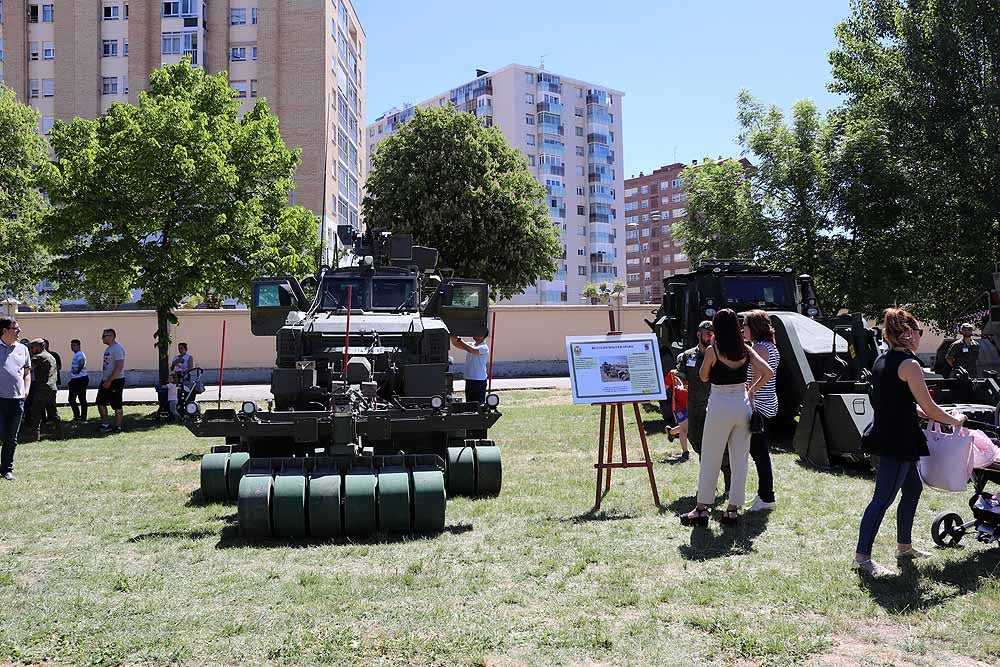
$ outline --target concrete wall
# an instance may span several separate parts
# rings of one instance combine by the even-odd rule
[[[606,306],[495,306],[494,373],[497,377],[566,374],[565,336],[604,334],[609,326]],[[153,336],[156,326],[155,313],[151,311],[117,311],[107,312],[17,313],[24,338],[45,337],[62,357],[66,370],[71,356],[69,340],[80,338],[91,371],[100,371],[104,347],[99,336],[104,328],[113,328],[126,351],[130,385],[152,384],[155,380],[157,360]],[[174,342],[187,342],[197,365],[210,370],[205,379],[210,383],[216,382],[220,359],[222,326],[226,322],[225,379],[227,383],[268,382],[275,355],[273,337],[254,337],[250,331],[249,310],[182,310],[177,312],[179,324],[171,329]],[[623,307],[624,332],[642,333],[650,331],[642,318],[652,318],[650,305],[627,305]],[[929,333],[925,338],[921,353],[935,351],[941,337]],[[457,350],[452,353],[455,361],[461,365],[465,355]]]

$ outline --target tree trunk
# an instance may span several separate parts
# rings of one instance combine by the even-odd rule
[[[157,308],[157,330],[155,335],[158,354],[159,381],[162,386],[167,383],[169,370],[168,365],[168,360],[170,340],[169,327],[169,316],[171,312],[171,308],[162,306]]]

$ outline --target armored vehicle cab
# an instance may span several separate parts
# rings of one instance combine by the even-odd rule
[[[341,239],[355,251],[352,265],[323,271],[305,285],[316,292],[310,299],[295,277],[266,277],[253,282],[250,325],[254,335],[275,337],[275,357],[269,410],[261,410],[250,401],[239,410],[204,410],[193,404],[185,424],[196,436],[225,438],[226,444],[204,457],[201,470],[202,492],[207,500],[237,499],[241,535],[252,537],[331,537],[378,532],[436,531],[444,528],[446,494],[494,495],[500,492],[502,473],[499,448],[485,436],[500,416],[497,395],[491,394],[484,405],[466,402],[454,394],[449,367],[450,336],[486,335],[488,307],[488,285],[478,280],[442,277],[437,270],[437,250],[413,245],[410,237],[376,230],[357,236],[350,227],[340,227]]]

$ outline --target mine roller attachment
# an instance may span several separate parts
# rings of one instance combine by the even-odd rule
[[[344,537],[364,538],[377,533],[430,533],[443,531],[445,524],[446,496],[442,459],[432,454],[369,457],[348,461],[328,457],[300,458],[252,459],[247,462],[239,486],[237,503],[240,534],[248,539],[298,539],[302,538],[333,539]]]
[[[474,497],[499,495],[502,484],[502,474],[501,451],[492,440],[478,440],[468,439],[463,446],[447,447],[447,480],[448,490],[451,495],[461,495]]]
[[[229,452],[229,447],[221,447],[216,451],[206,455],[202,458],[200,475],[202,496],[205,501],[210,503],[231,501],[237,498],[240,481],[244,473],[246,465],[250,458],[249,454],[245,452]]]

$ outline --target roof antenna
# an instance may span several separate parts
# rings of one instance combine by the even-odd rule
[[[545,64],[544,60],[547,54],[542,54],[540,57],[540,62],[539,69],[543,71],[545,70]]]

